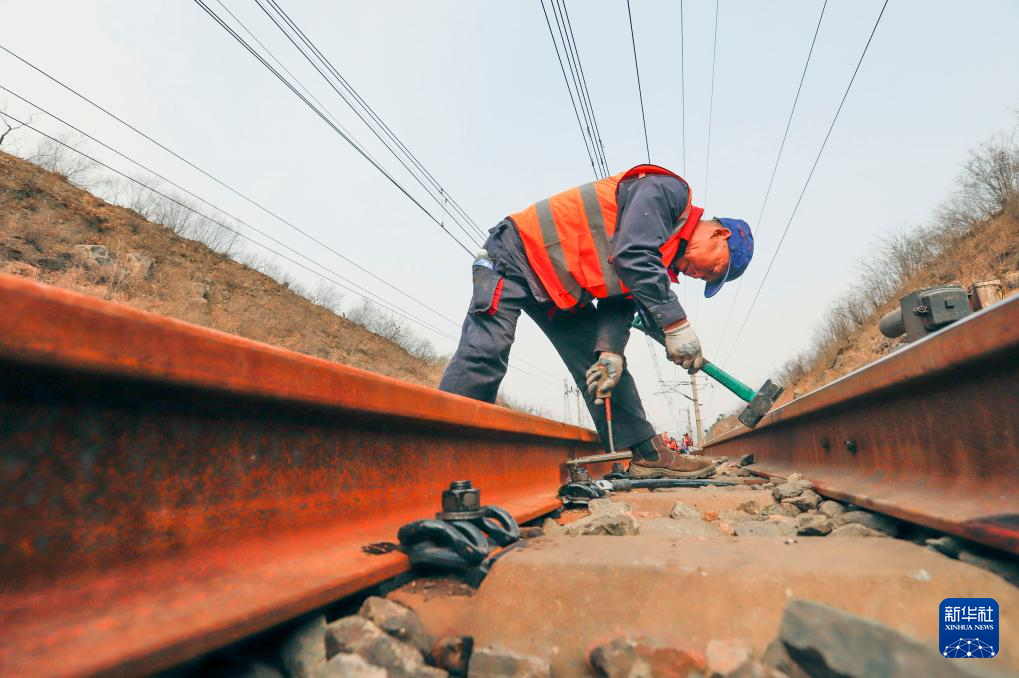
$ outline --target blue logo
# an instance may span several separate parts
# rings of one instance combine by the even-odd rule
[[[939,608],[940,626],[940,652],[945,657],[955,659],[980,658],[992,658],[999,652],[999,605],[993,598],[949,598],[942,601]]]

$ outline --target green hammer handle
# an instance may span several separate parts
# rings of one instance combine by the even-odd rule
[[[748,403],[752,401],[756,395],[755,391],[735,378],[713,363],[706,360],[701,369],[707,374],[738,397]],[[632,322],[632,326],[644,332],[664,346],[664,336],[659,332],[650,332],[638,315]]]
[[[702,370],[745,402],[749,403],[756,397],[756,392],[712,362],[705,360]]]

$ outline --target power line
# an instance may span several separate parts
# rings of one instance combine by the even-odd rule
[[[812,178],[846,100],[888,4],[888,0],[885,0],[858,61],[816,157],[809,172],[773,255],[742,323],[732,346],[723,363],[724,367],[735,348],[744,330],[765,283],[771,271],[780,250]]]
[[[394,291],[406,297],[411,301],[458,327],[457,322],[383,278],[377,275],[310,233],[302,229],[287,219],[223,181],[173,150],[140,129],[53,76],[1,45],[0,49],[21,62],[63,89],[111,118],[190,167],[273,218],[289,227]],[[62,120],[60,121],[82,134],[88,135]],[[33,106],[42,110],[38,105],[28,102]],[[61,120],[51,113],[46,113],[52,117]]]
[[[596,176],[601,177],[604,173],[602,166],[598,144],[594,136],[591,118],[581,86],[578,73],[579,69],[578,64],[574,57],[570,42],[567,37],[565,22],[562,12],[562,5],[556,0],[550,0],[560,40],[567,57],[566,61],[580,105],[581,114],[584,119],[584,132],[589,140],[597,167],[595,168]]]
[[[600,178],[596,165],[594,154],[588,136],[585,132],[579,111],[570,84],[555,35],[543,0],[539,0],[553,44],[560,67],[568,92],[578,125],[592,169],[596,179]]]
[[[366,111],[379,126],[420,170],[433,185],[473,227],[480,236],[485,237],[482,231],[477,224],[457,201],[451,197],[445,189],[391,129],[334,66],[278,4],[275,0],[268,0],[284,20],[294,31],[310,48],[320,60],[336,77],[340,83]]]
[[[760,226],[773,186],[776,175],[788,136],[811,59],[819,33],[828,0],[825,0],[818,18],[811,44],[806,58],[792,106],[786,124],[780,146],[770,177],[757,222],[757,238],[760,239],[762,231]],[[741,277],[734,293],[718,344],[719,351],[721,351],[723,344],[745,277]]]
[[[680,35],[681,57],[681,123],[682,153],[683,175],[686,176],[686,145],[685,141],[686,137],[685,132],[686,128],[685,123],[685,38],[684,15],[684,0],[680,0]]]
[[[636,74],[643,126],[648,162],[649,164],[651,160],[646,121],[639,70],[633,25],[630,0],[627,0],[627,8],[633,51]]]
[[[449,196],[447,192],[424,167],[417,158],[381,119],[378,115],[350,85],[333,65],[296,24],[275,2],[270,1],[280,17],[317,58],[320,62],[361,105],[365,111],[397,146],[417,169],[412,169],[375,127],[366,119],[364,114],[340,91],[330,78],[267,9],[260,0],[255,0],[258,6],[316,71],[320,74],[329,86],[349,107],[392,155],[476,246],[480,248],[481,244],[477,237],[484,239],[484,235],[478,226],[464,213],[467,226],[463,224],[455,213],[450,212],[445,199],[457,205]],[[270,52],[224,4],[221,0],[217,0],[218,4],[276,61]],[[433,188],[426,187],[425,178],[431,183]],[[473,234],[466,229],[468,225],[473,230]],[[439,195],[435,195],[434,190],[439,191]]]
[[[576,43],[575,37],[567,9],[565,0],[561,0],[561,6],[562,12],[566,20],[567,29],[572,43],[575,56],[580,72],[580,77],[591,114],[591,118],[594,126],[594,134],[600,150],[601,159],[605,176],[609,176],[611,173],[605,153],[605,147],[600,134],[600,130],[594,113],[593,102],[590,97],[590,93]]]
[[[194,0],[197,4],[243,47],[290,90],[331,128],[384,176],[459,246],[469,255],[473,256],[472,252],[459,240],[401,184],[384,168],[365,151],[351,136],[333,122],[278,71],[202,0]]]
[[[709,172],[710,166],[713,112],[713,102],[715,89],[718,27],[719,7],[719,0],[715,0],[715,14],[712,58],[711,81],[709,104],[709,116],[707,138],[704,190],[704,203],[707,204]]]
[[[607,164],[603,157],[603,145],[599,136],[596,131],[597,127],[593,108],[583,75],[582,66],[576,46],[575,39],[566,11],[565,0],[552,0],[553,13],[556,17],[557,24],[562,42],[566,51],[575,89],[581,102],[581,108],[584,114],[587,134],[595,153],[595,158],[598,165],[598,173],[602,176],[608,176]]]

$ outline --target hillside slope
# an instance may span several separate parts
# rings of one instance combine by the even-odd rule
[[[1005,213],[975,226],[970,232],[958,238],[949,254],[940,258],[904,281],[894,295],[873,313],[869,321],[843,339],[831,342],[814,360],[805,373],[788,384],[789,398],[802,395],[886,355],[903,344],[903,338],[889,339],[880,334],[877,322],[882,315],[899,307],[899,299],[914,290],[941,284],[957,284],[968,290],[973,283],[991,280],[1001,280],[1003,297],[1019,293],[1019,202],[1014,202]]]
[[[134,211],[109,204],[68,182],[64,177],[0,151],[0,272],[13,274],[304,353],[424,385],[437,385],[443,362],[423,360],[408,353],[404,348],[325,308],[315,304],[270,277],[192,240],[184,239],[162,225],[147,221]]]

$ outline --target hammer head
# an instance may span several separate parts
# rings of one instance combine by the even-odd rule
[[[768,379],[764,384],[756,393],[754,398],[738,417],[739,421],[748,428],[754,428],[767,413],[784,390],[782,386],[775,384]]]

